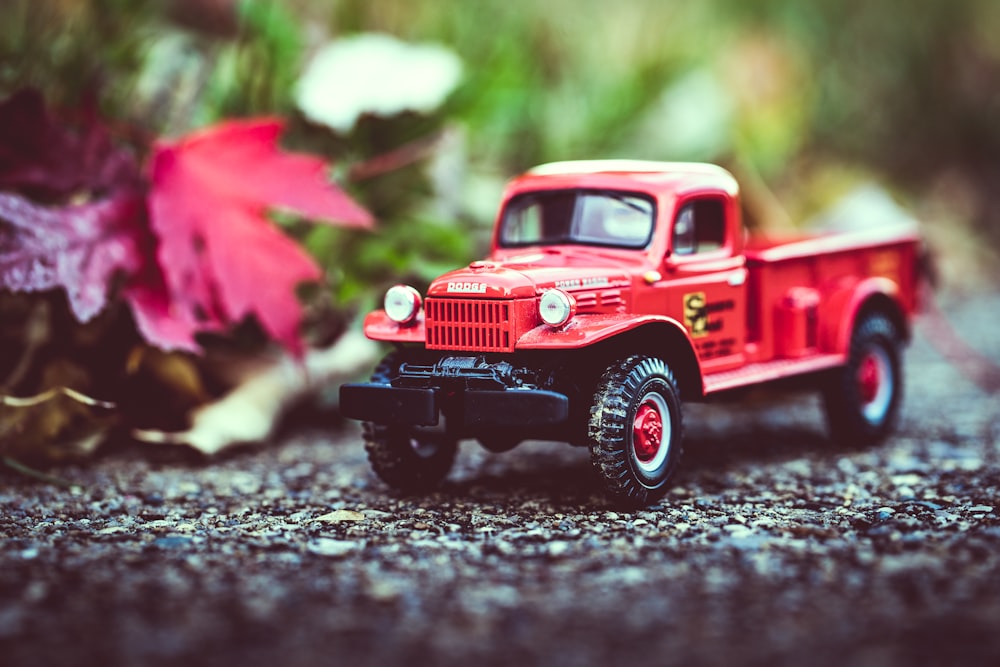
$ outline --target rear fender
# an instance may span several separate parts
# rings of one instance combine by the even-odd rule
[[[897,283],[885,277],[871,277],[858,282],[850,287],[835,292],[827,301],[821,321],[826,323],[820,335],[825,342],[824,347],[830,351],[844,354],[848,352],[852,334],[858,318],[862,312],[874,308],[885,312],[898,328],[902,337],[908,341],[910,337],[910,326],[901,302],[901,289]]]

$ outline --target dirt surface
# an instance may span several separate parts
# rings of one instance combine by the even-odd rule
[[[899,434],[875,449],[834,449],[827,441],[818,399],[809,396],[687,408],[687,454],[674,488],[661,503],[640,512],[622,512],[605,502],[585,451],[551,443],[531,443],[497,456],[468,443],[448,484],[438,493],[413,499],[395,496],[369,474],[356,429],[299,431],[266,448],[239,452],[208,464],[137,448],[108,455],[88,466],[58,471],[78,486],[67,490],[0,471],[0,665],[257,665],[374,664],[663,665],[1000,665],[1000,400],[978,388],[919,332],[907,355],[907,394]],[[1000,363],[1000,297],[969,296],[944,300],[948,320],[980,354]]]

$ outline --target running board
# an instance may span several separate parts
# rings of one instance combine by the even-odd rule
[[[750,364],[738,369],[710,374],[704,377],[705,396],[732,389],[765,383],[794,376],[807,374],[829,369],[842,365],[846,362],[846,356],[838,354],[825,354],[799,359],[782,359],[774,361]]]

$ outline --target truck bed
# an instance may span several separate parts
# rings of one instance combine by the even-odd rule
[[[854,231],[788,239],[749,237],[745,249],[748,272],[746,366],[705,375],[705,394],[817,371],[843,364],[850,335],[846,325],[853,317],[851,299],[856,298],[858,286],[867,281],[891,286],[907,314],[915,308],[916,263],[919,239],[915,229],[909,226],[893,225]]]
[[[839,232],[831,232],[807,236],[787,237],[775,237],[758,234],[752,234],[747,237],[744,250],[748,261],[765,262],[776,262],[786,260],[815,258],[842,252],[850,252],[900,243],[918,244],[919,238],[916,226],[908,224],[893,224]]]

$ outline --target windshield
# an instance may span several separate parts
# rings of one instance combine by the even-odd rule
[[[535,192],[519,195],[509,202],[503,216],[499,244],[504,247],[555,244],[578,244],[641,248],[648,244],[653,230],[654,204],[650,198],[634,194],[610,191],[559,190]]]

